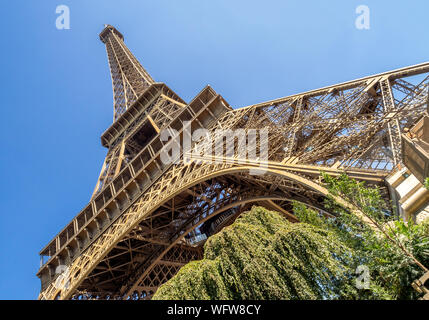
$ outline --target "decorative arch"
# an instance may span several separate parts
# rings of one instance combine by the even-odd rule
[[[206,163],[200,164],[191,163],[186,165],[182,164],[174,166],[155,183],[150,187],[146,193],[134,202],[102,235],[95,240],[89,248],[74,261],[70,267],[70,286],[60,293],[61,299],[70,299],[79,286],[97,265],[114,247],[120,241],[125,237],[145,218],[150,216],[156,209],[182,192],[202,182],[218,177],[230,175],[237,175],[246,173],[250,170],[258,167],[254,165],[245,165],[221,163],[219,164]],[[325,197],[329,193],[325,188],[307,178],[289,171],[282,170],[275,166],[268,165],[265,169],[266,174],[254,177],[263,180],[267,175],[278,177],[278,181],[282,181],[286,183],[292,183],[305,189]],[[56,296],[59,292],[53,288],[46,289],[47,298]]]

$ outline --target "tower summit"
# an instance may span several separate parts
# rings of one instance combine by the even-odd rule
[[[130,51],[124,43],[124,37],[117,29],[110,25],[106,25],[100,35],[100,40],[105,44],[108,58],[112,81],[114,101],[114,122],[132,105],[143,92],[147,88],[155,82]]]
[[[114,124],[102,135],[102,144],[109,149],[93,193],[94,198],[124,167],[129,160],[157,133],[171,116],[180,109],[179,105],[184,105],[184,101],[162,83],[156,83],[130,51],[125,44],[123,35],[114,27],[106,24],[99,36],[101,41],[105,44],[111,74],[114,100]],[[140,97],[142,100],[150,98],[154,93],[161,94],[160,98],[152,102],[157,103],[155,109],[151,103],[145,107],[143,102],[137,103]],[[146,120],[144,127],[136,131],[136,126],[140,127],[142,118]],[[136,113],[140,115],[140,120],[134,119],[130,125],[130,120]],[[134,133],[128,139],[123,138],[130,133]],[[118,131],[124,130],[120,136],[116,136]],[[112,141],[112,134],[115,138]]]

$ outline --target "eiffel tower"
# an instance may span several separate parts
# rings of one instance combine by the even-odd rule
[[[41,263],[37,276],[41,279],[40,299],[150,299],[159,286],[175,275],[184,264],[202,257],[202,245],[206,239],[234,221],[242,212],[257,204],[282,213],[291,221],[297,221],[291,210],[291,201],[299,201],[329,216],[322,203],[328,194],[320,180],[320,171],[336,176],[344,172],[354,178],[380,187],[387,199],[393,198],[386,185],[386,178],[403,167],[402,134],[414,125],[427,111],[429,76],[429,63],[412,66],[240,108],[233,108],[211,86],[206,86],[188,104],[164,83],[155,82],[125,45],[123,35],[112,26],[106,25],[99,36],[106,48],[111,74],[114,97],[113,124],[101,135],[101,143],[108,151],[90,202],[40,251]],[[205,157],[199,161],[186,161],[187,155],[182,150],[175,162],[165,163],[162,158],[164,148],[185,138],[187,128],[194,130],[203,128],[213,133],[219,130],[267,131],[267,159],[263,174],[252,174],[252,169],[261,170],[259,162],[241,158],[237,150],[220,161],[210,161]],[[176,139],[164,140],[162,132],[175,132]],[[263,134],[256,134],[255,142],[261,147]],[[192,142],[192,151],[200,145]]]

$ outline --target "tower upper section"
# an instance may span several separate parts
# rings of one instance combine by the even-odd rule
[[[100,40],[105,44],[108,58],[112,81],[114,104],[114,122],[132,105],[143,92],[147,88],[155,82],[149,74],[138,61],[124,43],[124,37],[117,29],[110,25],[106,25],[100,35]]]

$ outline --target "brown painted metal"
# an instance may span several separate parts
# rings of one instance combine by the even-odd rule
[[[401,136],[404,128],[410,128],[421,116],[427,107],[429,62],[242,108],[234,109],[210,87],[206,87],[188,104],[164,84],[155,82],[126,47],[121,33],[111,26],[107,26],[100,35],[108,54],[114,94],[114,122],[103,134],[101,139],[108,152],[91,201],[39,254],[48,260],[43,262],[37,274],[43,284],[39,299],[149,299],[160,285],[169,279],[188,261],[201,258],[203,240],[230,223],[253,204],[264,205],[284,213],[289,220],[295,221],[290,209],[292,200],[302,202],[329,216],[322,204],[327,192],[320,180],[320,170],[336,176],[344,172],[357,179],[379,185],[388,197],[388,193],[384,188],[384,179],[402,159]],[[214,133],[218,129],[268,130],[268,161],[263,175],[253,175],[250,170],[260,168],[258,162],[240,158],[237,152],[214,163],[203,157],[200,162],[186,162],[181,152],[178,163],[164,164],[161,160],[161,149],[170,143],[160,140],[160,131],[175,129],[183,139],[183,125],[191,122],[192,129],[205,128]],[[58,286],[56,269],[66,264],[68,286]]]

